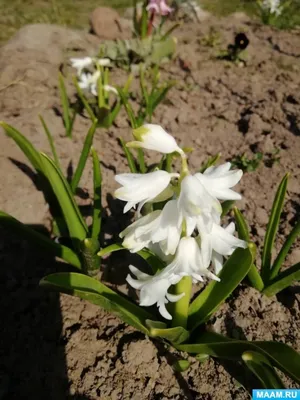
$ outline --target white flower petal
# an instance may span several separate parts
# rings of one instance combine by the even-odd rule
[[[212,265],[214,269],[216,275],[218,275],[221,270],[222,270],[223,266],[223,256],[220,254],[219,254],[214,251],[212,253]]]
[[[183,150],[177,145],[176,140],[161,127],[161,126],[153,124],[144,124],[144,125],[134,130],[133,134],[136,140],[132,142],[127,143],[127,147],[138,147],[158,151],[164,154],[169,154],[175,152],[179,153],[183,156],[185,156]]]

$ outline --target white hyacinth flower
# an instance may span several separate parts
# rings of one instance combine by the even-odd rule
[[[278,17],[282,12],[282,8],[280,5],[281,1],[279,0],[263,0],[262,4],[261,2],[261,7],[266,10],[267,10],[272,14],[276,14]]]
[[[102,59],[97,59],[95,60],[96,64],[99,64],[97,65],[101,66],[105,67],[110,66],[111,62],[109,58],[100,58]]]
[[[103,87],[105,91],[113,93],[118,96],[119,94],[116,88],[110,85],[104,85],[104,87]]]
[[[203,281],[203,277],[207,277],[219,281],[219,278],[213,274],[208,269],[208,265],[204,265],[202,256],[196,239],[191,237],[185,237],[180,240],[176,254],[172,262],[167,267],[157,274],[153,276],[143,273],[131,265],[130,270],[137,278],[137,280],[133,279],[129,274],[127,277],[127,282],[135,288],[141,290],[140,295],[140,305],[145,306],[149,306],[157,303],[160,312],[163,317],[167,319],[172,319],[171,315],[167,312],[165,305],[168,301],[176,302],[186,294],[182,293],[176,296],[168,294],[169,287],[177,283],[185,276],[191,276],[194,281]]]
[[[82,58],[71,58],[70,61],[72,65],[73,68],[77,69],[77,74],[80,76],[83,70],[84,69],[92,65],[93,63],[93,59],[90,57],[86,57]]]
[[[237,184],[240,180],[242,178],[243,172],[242,170],[230,170],[231,164],[228,162],[219,166],[212,166],[206,169],[204,173],[196,173],[195,176],[202,184],[210,195],[220,200],[241,200],[241,195],[230,189]]]
[[[133,130],[133,134],[136,140],[128,143],[127,144],[128,147],[132,147],[143,148],[158,151],[164,154],[169,154],[175,152],[179,152],[182,156],[186,156],[183,151],[177,144],[175,139],[169,134],[160,126],[155,124],[145,124],[138,128]]]
[[[222,212],[222,208],[220,204],[217,199],[212,196],[200,181],[196,176],[188,175],[182,180],[181,185],[181,189],[178,201],[178,207],[180,215],[185,219],[187,227],[187,235],[191,235],[191,234],[195,228],[198,216],[209,213],[215,212],[220,213]]]
[[[97,83],[97,82],[101,74],[100,75],[100,71],[96,70],[95,73],[92,74],[88,72],[89,73],[81,73],[80,78],[80,79],[78,82],[78,84],[81,89],[88,90],[94,95],[96,96],[97,94],[97,89],[96,91]]]
[[[137,252],[145,247],[149,247],[149,243],[159,243],[161,249],[165,255],[173,255],[175,252],[179,242],[181,234],[181,228],[180,217],[178,212],[176,200],[171,200],[166,204],[162,210],[157,210],[139,219],[125,229],[119,236],[124,239],[123,246],[130,250],[133,253]]]
[[[115,176],[116,181],[123,186],[115,191],[115,197],[128,203],[124,206],[124,214],[139,203],[138,212],[139,212],[145,203],[152,201],[161,201],[165,200],[172,195],[172,191],[166,191],[170,182],[171,178],[180,176],[175,173],[169,173],[165,171],[160,170],[143,174],[128,173],[120,174]],[[159,195],[163,195],[165,192],[167,197],[158,198]]]
[[[233,236],[235,229],[235,224],[231,223],[225,228],[213,222],[211,229],[209,231],[199,220],[197,225],[201,239],[201,249],[204,260],[211,260],[214,268],[215,274],[218,274],[221,270],[223,266],[223,256],[229,256],[238,248],[247,248],[247,242],[244,241]]]
[[[129,267],[131,272],[138,278],[134,280],[129,274],[126,279],[129,284],[136,289],[140,290],[140,306],[149,306],[157,304],[160,314],[166,319],[171,320],[172,317],[166,308],[166,304],[170,301],[171,302],[175,302],[181,299],[185,294],[175,295],[168,293],[168,290],[172,284],[173,285],[177,283],[181,280],[181,276],[171,275],[165,272],[165,270],[158,274],[154,276],[149,275],[140,271],[136,268],[131,265]]]

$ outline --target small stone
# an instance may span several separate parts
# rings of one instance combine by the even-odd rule
[[[107,7],[98,7],[91,13],[90,17],[90,21],[91,31],[101,39],[111,40],[129,38],[131,35],[131,30],[129,26],[130,25],[129,21],[123,19],[119,16],[118,12],[111,8]]]
[[[268,223],[269,219],[268,212],[267,214],[266,210],[260,207],[259,206],[256,210],[255,215],[258,223],[262,225],[266,225]]]

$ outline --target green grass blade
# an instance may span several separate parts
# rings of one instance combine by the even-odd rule
[[[193,330],[198,326],[206,322],[245,277],[247,274],[253,262],[252,248],[255,246],[250,243],[248,249],[237,249],[225,263],[219,275],[221,282],[211,281],[195,300],[191,304],[189,310],[189,315],[188,324],[189,330]]]
[[[91,148],[93,163],[93,183],[94,189],[93,218],[91,236],[96,239],[99,237],[101,230],[101,226],[102,220],[101,216],[102,208],[101,202],[102,184],[102,177],[101,168],[99,160],[97,153],[93,147]]]
[[[274,295],[286,288],[290,286],[294,281],[296,281],[300,280],[300,262],[298,263],[279,274],[275,279],[271,281],[269,285],[264,289],[263,293],[269,297]]]
[[[138,128],[136,118],[134,114],[134,112],[129,102],[128,101],[127,95],[125,93],[121,88],[118,88],[118,92],[126,111],[131,125],[132,129],[134,129]]]
[[[93,139],[97,127],[98,121],[98,119],[94,120],[92,125],[87,134],[80,157],[77,167],[71,182],[71,188],[73,193],[75,193],[77,188],[86,164],[87,159],[89,155],[91,147],[93,143]]]
[[[17,130],[11,126],[1,121],[0,124],[3,128],[8,136],[14,140],[15,142],[19,147],[30,162],[34,169],[38,172],[43,172],[42,162],[40,154],[38,151],[27,138],[23,135]]]
[[[272,208],[270,217],[267,228],[262,255],[262,268],[261,272],[264,282],[268,281],[271,271],[271,265],[272,251],[280,219],[281,213],[283,208],[286,191],[288,182],[289,174],[286,174],[282,180],[280,184],[276,193]]]
[[[298,383],[300,383],[300,354],[298,353],[290,347],[280,342],[266,341],[253,341],[255,342],[231,339],[213,332],[206,332],[198,334],[196,338],[194,338],[195,342],[190,344],[184,344],[176,345],[176,349],[194,354],[206,354],[217,358],[237,360],[241,360],[243,353],[250,351],[261,353],[268,359],[271,365],[279,369],[291,378]]]
[[[283,389],[285,388],[281,380],[272,366],[270,362],[267,357],[262,354],[258,352],[252,351],[247,351],[242,354],[242,358],[246,365],[250,370],[258,379],[261,383],[264,388],[269,389]]]
[[[72,135],[72,120],[70,110],[70,106],[68,97],[64,81],[63,75],[59,72],[59,88],[61,100],[63,111],[63,118],[66,131],[66,136],[71,137]]]
[[[276,259],[271,269],[270,280],[274,279],[278,274],[283,263],[291,247],[299,235],[300,233],[300,221],[298,221],[295,226],[290,233],[287,238],[281,249],[281,250]]]
[[[74,78],[74,84],[76,88],[78,96],[80,99],[83,105],[86,110],[92,121],[93,122],[97,119],[92,109],[84,95],[82,90],[79,85],[77,80],[75,76]]]
[[[170,89],[175,85],[174,83],[170,83],[169,85],[162,89],[159,89],[158,92],[154,98],[151,102],[152,106],[151,109],[153,113],[158,106],[165,98]]]
[[[121,138],[119,138],[120,145],[121,145],[127,159],[128,163],[131,173],[138,173],[135,159],[130,150],[126,145],[123,139]]]
[[[45,132],[47,136],[52,153],[54,160],[57,166],[61,169],[60,163],[57,154],[55,147],[53,138],[51,133],[47,126],[45,121],[41,115],[39,115],[39,118],[43,126]]]
[[[234,212],[236,224],[236,226],[239,238],[246,241],[250,241],[250,234],[248,226],[246,221],[244,217],[241,212],[236,208],[238,207],[234,207]],[[253,262],[250,269],[248,274],[248,278],[252,286],[261,292],[262,291],[264,287],[264,283],[259,273],[255,264]],[[255,255],[254,257],[254,262],[255,260]]]
[[[40,285],[47,288],[79,297],[103,308],[107,311],[113,313],[126,323],[132,326],[138,330],[148,335],[150,333],[144,323],[148,319],[153,319],[153,315],[147,312],[147,311],[113,291],[97,280],[85,275],[77,273],[56,273],[47,276],[41,280]]]
[[[88,230],[83,218],[75,201],[70,187],[68,183],[64,177],[61,172],[52,160],[43,153],[40,152],[43,164],[43,168],[57,199],[59,203],[66,222],[68,227],[69,232],[72,239],[76,239],[82,241],[86,237]]]
[[[77,268],[81,270],[81,263],[77,255],[74,251],[67,247],[56,243],[52,240],[46,236],[30,228],[16,219],[9,215],[4,212],[0,211],[0,224],[15,233],[21,236],[22,238],[27,240],[44,249],[54,256],[56,256],[62,259]]]

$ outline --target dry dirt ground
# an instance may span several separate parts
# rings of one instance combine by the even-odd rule
[[[210,359],[203,364],[193,361],[190,369],[182,374],[174,372],[170,365],[177,356],[100,309],[76,298],[46,292],[37,285],[45,274],[67,268],[24,241],[1,228],[0,257],[1,261],[0,278],[1,297],[0,318],[0,400],[79,399],[83,400],[150,399],[249,399],[249,394],[228,374],[229,366]],[[211,155],[221,151],[224,161],[244,152],[250,155],[257,150],[271,155],[274,149],[280,149],[280,162],[271,166],[263,162],[256,171],[245,174],[239,188],[244,198],[239,204],[250,224],[253,238],[257,244],[261,244],[276,187],[285,172],[291,173],[287,199],[276,249],[299,217],[300,200],[300,32],[282,32],[256,24],[241,15],[220,20],[211,19],[200,24],[186,24],[178,30],[178,56],[190,64],[191,74],[181,69],[178,58],[163,67],[163,77],[178,80],[178,85],[169,93],[168,98],[157,110],[154,120],[175,136],[181,144],[196,148],[190,158],[191,169],[195,169]],[[73,141],[64,137],[57,83],[58,68],[71,54],[90,55],[96,52],[100,42],[88,34],[51,26],[28,26],[0,50],[0,119],[15,126],[41,150],[49,153],[49,146],[38,119],[39,112],[44,116],[54,136],[64,168],[76,161],[90,122],[81,116],[76,119]],[[242,284],[210,322],[215,330],[237,338],[279,340],[300,351],[300,293],[297,285],[272,298],[267,298]],[[27,223],[41,227],[49,225],[48,211],[42,195],[35,187],[33,174],[20,150],[1,131],[0,136],[0,208]],[[106,241],[116,238],[126,221],[122,216],[122,206],[110,196],[116,186],[113,173],[127,171],[126,161],[117,143],[117,137],[130,138],[130,129],[123,111],[111,129],[99,131],[95,140],[95,146],[101,158],[104,178],[103,201],[105,207],[104,228]],[[214,58],[219,48],[206,47],[200,41],[209,31],[211,25],[221,33],[221,47],[226,47],[237,31],[244,30],[250,37],[248,65],[244,68]],[[111,257],[104,265],[104,280],[123,287],[130,257],[124,255]],[[286,265],[300,261],[300,251],[295,244]],[[91,171],[88,167],[80,184],[84,188],[91,189]],[[125,79],[125,72],[114,71],[117,83]],[[85,204],[88,213],[90,201],[87,197]],[[71,71],[68,67],[64,69],[69,76]]]

